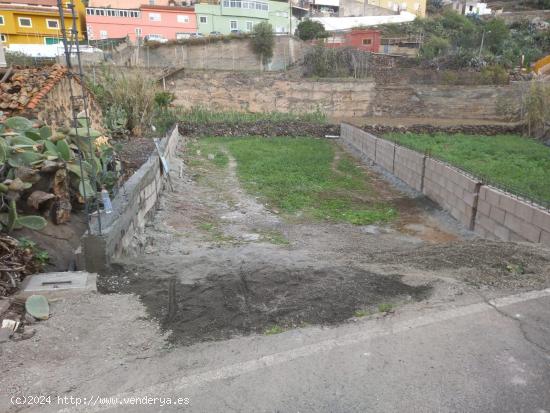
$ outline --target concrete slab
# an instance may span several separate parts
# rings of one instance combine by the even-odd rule
[[[80,294],[86,292],[96,292],[97,288],[96,284],[97,278],[97,274],[80,271],[74,272],[61,272],[37,274],[27,277],[22,284],[21,289],[17,296],[26,298],[31,295],[36,294],[44,295],[48,298],[53,298],[62,297],[68,295]]]

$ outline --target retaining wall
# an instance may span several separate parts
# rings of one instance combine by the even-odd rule
[[[264,112],[310,112],[318,110],[330,117],[342,119],[369,117],[414,118],[417,124],[431,124],[433,119],[464,119],[481,120],[485,123],[519,121],[521,113],[522,95],[529,88],[529,82],[514,82],[509,85],[499,86],[490,85],[470,86],[416,84],[412,82],[395,85],[376,82],[372,79],[332,78],[315,79],[298,77],[295,73],[249,73],[226,71],[193,71],[186,67],[186,71],[179,71],[166,79],[166,88],[175,95],[174,104],[189,109],[198,106],[212,110],[227,110],[257,113]]]
[[[484,184],[479,180],[458,169],[420,153],[400,146],[371,134],[349,124],[341,124],[341,138],[346,145],[394,175],[444,208],[456,219],[470,229],[475,231],[483,237],[508,241],[518,241],[540,243],[550,245],[550,211],[539,206],[520,199],[513,195]]]
[[[84,235],[81,240],[82,251],[81,268],[91,272],[102,272],[109,266],[111,259],[135,249],[135,240],[142,231],[149,217],[153,212],[164,186],[164,178],[161,172],[160,159],[155,150],[149,158],[124,184],[112,201],[113,207],[112,214],[101,214],[101,235],[99,235],[99,224],[95,218],[91,225],[91,230]],[[160,142],[160,147],[164,157],[170,162],[175,156],[178,143],[180,139],[178,128],[174,127],[172,131]]]

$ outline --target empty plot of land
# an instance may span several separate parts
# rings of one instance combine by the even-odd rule
[[[159,321],[174,343],[188,345],[201,341],[223,339],[242,334],[258,333],[271,334],[310,324],[332,325],[379,312],[388,313],[401,305],[428,299],[447,300],[477,287],[512,288],[536,288],[548,285],[550,262],[543,252],[512,244],[468,241],[471,235],[423,197],[410,197],[390,186],[383,178],[359,163],[332,141],[307,138],[204,138],[187,142],[181,153],[183,163],[181,176],[173,176],[175,191],[166,193],[152,224],[147,228],[144,240],[144,254],[122,261],[115,272],[99,277],[99,287],[102,292],[136,293],[146,306],[151,317]]]

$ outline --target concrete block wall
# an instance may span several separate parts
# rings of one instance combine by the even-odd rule
[[[550,211],[539,206],[519,199],[513,195],[484,184],[479,180],[458,169],[420,153],[400,146],[374,136],[352,125],[341,124],[341,138],[343,142],[396,176],[411,187],[421,192],[445,209],[456,219],[485,238],[497,239],[507,241],[542,243],[550,246]]]
[[[84,234],[81,241],[84,269],[90,272],[102,272],[107,268],[113,258],[136,249],[136,241],[143,230],[148,219],[154,211],[160,195],[164,188],[164,178],[161,172],[161,167],[158,154],[154,151],[149,158],[124,184],[112,201],[114,211],[109,215],[101,214],[101,235],[99,229],[99,223],[96,218],[91,224],[91,231]],[[161,153],[169,161],[175,157],[177,147],[180,137],[177,126],[160,143]]]
[[[416,190],[422,192],[423,190],[423,184],[425,163],[426,157],[422,154],[417,152],[397,145],[395,149],[394,168],[394,174],[400,179]]]
[[[516,198],[504,192],[489,186],[483,186],[479,193],[478,210],[476,215],[475,230],[484,237],[509,241],[516,241],[540,243],[550,245],[550,212],[537,206]]]
[[[375,157],[374,161],[388,171],[394,173],[394,164],[396,145],[391,142],[382,139],[378,139],[376,143],[376,150]]]
[[[471,230],[474,230],[474,222],[477,205],[478,193],[481,182],[467,176],[459,170],[431,158],[426,158],[423,187],[423,193],[446,210],[456,219]]]

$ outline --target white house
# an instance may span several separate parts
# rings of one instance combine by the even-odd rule
[[[453,1],[452,6],[455,11],[461,14],[468,15],[490,15],[492,12],[487,3],[480,2],[459,0],[460,1]]]

